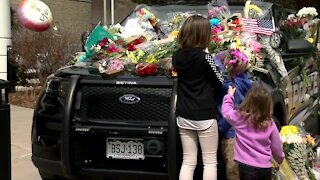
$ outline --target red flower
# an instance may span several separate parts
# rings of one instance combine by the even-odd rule
[[[153,75],[157,73],[157,64],[149,64],[147,65],[139,64],[136,66],[136,70],[138,71],[136,71],[139,76],[148,76]]]
[[[221,43],[221,39],[217,36],[213,36],[212,39],[214,42],[218,44]]]
[[[233,19],[233,24],[239,25],[240,23],[239,19],[235,19],[234,21]]]
[[[124,42],[120,39],[116,40],[116,43],[120,45],[124,44],[122,43]]]
[[[110,53],[118,53],[119,51],[119,49],[113,44],[111,44],[107,47],[107,51]]]
[[[99,46],[104,47],[109,43],[109,39],[107,38],[105,38],[99,41]]]
[[[136,50],[135,45],[141,44],[142,42],[142,40],[138,38],[139,39],[136,39],[133,41],[127,44],[127,47],[128,51],[135,51]]]

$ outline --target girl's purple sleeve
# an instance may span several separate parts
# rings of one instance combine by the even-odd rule
[[[279,132],[274,122],[273,121],[272,126],[273,130],[272,131],[270,139],[271,141],[271,148],[273,157],[278,164],[281,164],[285,156],[283,150],[282,141],[281,141]]]
[[[238,119],[237,111],[234,108],[234,97],[228,94],[224,96],[221,111],[222,116],[233,126],[235,125],[235,123]]]

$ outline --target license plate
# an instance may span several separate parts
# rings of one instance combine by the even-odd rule
[[[106,156],[107,158],[124,159],[133,159],[142,160],[145,158],[144,153],[144,144],[142,143],[142,139],[121,138],[120,138],[107,138],[107,143],[106,147],[107,151]]]

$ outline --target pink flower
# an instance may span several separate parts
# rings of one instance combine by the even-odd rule
[[[212,39],[215,43],[220,44],[221,43],[221,39],[219,37],[215,36],[213,36]]]
[[[217,25],[212,28],[212,33],[216,35],[217,34],[222,31],[223,31],[223,27],[221,25]]]
[[[210,18],[217,17],[219,13],[220,10],[219,7],[214,7],[208,11],[208,14]]]
[[[229,53],[231,56],[232,59],[233,57],[232,61],[234,59],[238,61],[236,62],[240,62],[241,61],[243,63],[247,64],[249,61],[248,57],[238,49],[234,50],[230,50]]]
[[[233,65],[237,64],[239,62],[235,59],[230,59],[232,60],[229,60],[228,64]]]
[[[249,47],[253,52],[257,53],[261,52],[262,45],[260,43],[256,41],[252,41],[249,43]]]
[[[108,69],[113,70],[120,70],[124,69],[124,66],[123,61],[117,60],[118,59],[114,59],[110,60],[110,61],[108,65]]]

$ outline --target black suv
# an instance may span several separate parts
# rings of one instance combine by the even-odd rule
[[[46,87],[39,97],[34,113],[32,132],[32,161],[39,170],[42,179],[58,179],[62,178],[79,179],[143,179],[168,179],[173,180],[178,179],[178,174],[182,159],[181,152],[181,147],[175,120],[176,80],[161,76],[140,77],[130,74],[107,78],[103,77],[96,68],[89,66],[82,67],[68,66],[60,69],[48,77]],[[319,101],[319,91],[318,86],[319,82],[318,61],[319,55],[314,46],[302,40],[298,41],[284,41],[284,45],[280,47],[282,57],[289,76],[283,79],[271,60],[266,59],[264,66],[268,71],[264,73],[253,71],[253,79],[265,82],[273,96],[274,106],[274,115],[280,125],[285,125],[290,123],[302,125],[313,134],[317,134],[319,129],[318,115]],[[175,11],[185,11],[194,10],[204,13],[208,12],[205,4],[190,3],[162,5],[152,7],[160,14]],[[273,10],[274,17],[286,17],[284,10],[275,6]],[[229,4],[231,8],[242,10],[244,4]],[[304,69],[309,80],[307,84],[302,79],[301,73]]]

